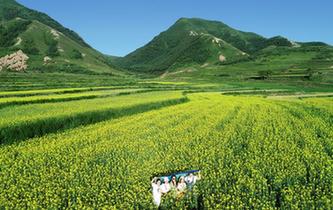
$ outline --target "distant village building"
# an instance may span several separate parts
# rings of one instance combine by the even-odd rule
[[[28,67],[27,62],[29,58],[22,50],[20,50],[12,54],[4,56],[5,57],[0,58],[0,71],[7,69],[14,71],[25,71]]]

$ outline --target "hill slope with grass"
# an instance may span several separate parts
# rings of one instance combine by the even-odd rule
[[[49,72],[56,71],[60,71],[74,73],[86,73],[90,74],[99,73],[118,73],[110,65],[110,63],[105,56],[88,45],[78,34],[71,30],[64,27],[59,23],[43,13],[29,9],[13,0],[0,0],[0,57],[7,55],[20,50],[29,56],[28,66],[28,71],[45,71]]]
[[[196,65],[203,67],[214,65],[219,66],[251,61],[271,56],[275,54],[282,55],[286,55],[293,54],[295,51],[303,53],[305,57],[327,57],[326,52],[331,51],[331,47],[324,43],[318,42],[302,43],[291,41],[284,37],[278,36],[267,38],[254,33],[236,30],[221,22],[216,21],[212,21],[196,18],[181,18],[171,27],[154,38],[151,42],[122,58],[114,59],[116,65],[129,69],[136,72],[145,72],[161,74],[170,71],[175,71],[176,69]],[[309,61],[306,58],[304,62]]]
[[[170,68],[174,68],[186,64],[197,63],[204,64],[208,62],[211,63],[233,59],[239,59],[247,56],[247,52],[251,51],[250,40],[262,39],[262,37],[250,33],[248,34],[237,31],[219,22],[207,21],[200,19],[193,19],[181,18],[173,25],[167,31],[163,32],[146,45],[129,54],[123,58],[116,60],[116,64],[129,69],[137,71],[149,72],[162,71]],[[249,46],[237,47],[237,43],[234,43],[230,40],[226,39],[227,33],[230,37],[233,34],[243,39],[241,40]],[[223,33],[226,37],[222,36]]]

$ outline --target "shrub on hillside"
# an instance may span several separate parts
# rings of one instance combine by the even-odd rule
[[[267,79],[271,76],[273,72],[270,70],[261,70],[263,71],[258,71],[258,75],[263,79]]]
[[[45,43],[48,47],[46,51],[46,55],[52,57],[54,57],[59,56],[58,45],[58,41],[55,39],[54,38],[50,32],[48,32],[44,34],[44,41]]]
[[[74,48],[71,52],[70,57],[74,59],[82,59],[83,58],[82,54],[79,50],[75,49]]]
[[[23,39],[22,44],[22,50],[27,53],[30,54],[36,55],[39,54],[39,51],[37,47],[36,47],[33,39],[29,37],[25,37],[27,38]]]

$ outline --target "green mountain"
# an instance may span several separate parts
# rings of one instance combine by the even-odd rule
[[[121,59],[118,59],[118,64],[123,67],[139,71],[160,71],[188,64],[196,63],[201,64],[222,62],[234,60],[240,60],[248,57],[248,54],[258,50],[259,43],[263,43],[266,39],[256,34],[238,31],[220,22],[215,21],[211,21],[195,18],[190,19],[186,18],[181,18],[172,26],[167,30],[156,37],[152,41]]]
[[[29,56],[28,66],[28,70],[45,71],[62,71],[74,73],[109,73],[119,73],[111,67],[106,56],[105,56],[88,45],[78,34],[71,30],[64,27],[59,23],[43,13],[29,9],[12,0],[0,0],[0,57],[7,55],[20,50]]]
[[[327,45],[323,43],[298,43],[290,41],[286,38],[279,36],[267,38],[254,33],[240,31],[232,28],[222,22],[212,21],[196,18],[181,18],[171,27],[157,36],[150,42],[146,45],[136,50],[123,58],[114,59],[115,64],[124,68],[139,72],[162,73],[167,70],[171,71],[179,67],[190,66],[194,64],[198,64],[203,66],[216,65],[223,65],[252,60],[258,55],[262,56],[265,52],[272,53],[272,47],[275,47],[273,51],[283,51],[287,54],[297,48],[310,47],[317,46],[326,47]]]

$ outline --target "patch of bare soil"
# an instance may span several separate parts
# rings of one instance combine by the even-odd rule
[[[221,54],[219,57],[219,60],[222,62],[226,61],[226,57],[225,56]]]

